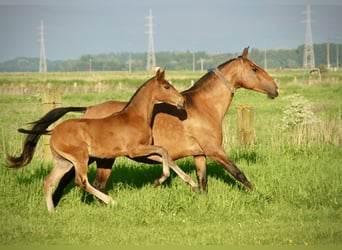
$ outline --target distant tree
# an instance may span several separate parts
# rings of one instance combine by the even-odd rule
[[[59,60],[55,61],[47,60],[48,71],[88,71],[90,68],[95,71],[128,71],[129,52],[123,52],[121,53],[104,53],[96,55],[83,55],[74,60]],[[222,63],[239,55],[241,53],[221,53],[209,54],[203,51],[192,52],[188,50],[184,52],[178,51],[171,51],[157,52],[156,57],[157,65],[165,68],[169,70],[193,70],[193,59],[195,59],[195,69],[199,71],[201,64],[201,59],[203,59],[204,70],[216,67]],[[253,61],[263,67],[265,63],[265,57],[267,60],[267,68],[301,68],[303,64],[303,57],[304,45],[300,45],[295,49],[285,49],[269,50],[265,51],[254,48],[250,49],[249,58]],[[38,72],[39,58],[32,58],[20,57],[15,59],[0,63],[0,72]],[[134,53],[130,53],[132,70],[135,71],[144,71],[146,68],[146,53]],[[316,66],[321,65],[326,65],[326,43],[324,44],[314,44],[314,50]],[[330,65],[336,65],[337,57],[337,46],[340,46],[339,61],[342,65],[342,48],[341,44],[336,44],[332,43],[330,46]]]

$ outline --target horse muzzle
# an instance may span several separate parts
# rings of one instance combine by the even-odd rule
[[[276,98],[279,94],[279,89],[277,86],[276,88],[271,91],[272,90],[267,91],[268,98],[272,99]]]
[[[184,99],[182,100],[176,104],[177,109],[182,110],[184,110],[186,105],[186,103]]]

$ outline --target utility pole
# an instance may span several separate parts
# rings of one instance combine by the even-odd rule
[[[264,69],[267,70],[267,51],[265,48],[264,55]]]
[[[306,11],[304,12],[306,15],[306,22],[305,20],[306,26],[306,36],[304,48],[303,67],[306,71],[308,69],[310,70],[314,68],[315,68],[315,63],[314,52],[312,35],[311,24],[312,23],[311,18],[311,7],[309,3],[308,3],[306,7]]]
[[[338,71],[339,65],[339,45],[337,42],[336,47],[336,67]]]
[[[201,70],[202,73],[204,69],[204,59],[202,58],[200,58]]]
[[[131,51],[129,51],[128,66],[128,72],[131,73],[132,67],[131,66],[132,62],[131,57]]]
[[[327,42],[326,55],[327,65],[327,69],[329,70],[331,66],[330,63],[330,45],[329,38]]]
[[[45,44],[44,31],[44,27],[43,20],[41,20],[40,31],[40,56],[39,67],[39,71],[40,73],[44,73],[47,72],[46,56],[45,49]]]
[[[156,67],[156,61],[154,48],[153,31],[153,20],[152,11],[153,10],[149,9],[149,16],[146,17],[148,21],[147,28],[148,26],[148,33],[147,31],[148,37],[148,43],[147,62],[147,68],[146,66],[147,71],[149,71],[155,67]]]
[[[195,52],[194,50],[192,54],[193,54],[192,60],[193,58],[192,63],[192,69],[194,73],[195,71],[195,62],[196,64],[195,59]]]
[[[89,67],[88,68],[89,74],[92,73],[92,58],[89,58],[89,66],[88,64]]]

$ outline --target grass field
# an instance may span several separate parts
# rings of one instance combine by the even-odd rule
[[[308,79],[302,82],[302,71],[271,71],[272,76],[278,80],[282,94],[274,100],[269,100],[262,94],[242,89],[238,91],[224,120],[224,146],[228,154],[246,175],[256,189],[252,192],[248,192],[217,164],[209,160],[208,167],[208,194],[197,195],[174,174],[163,186],[154,189],[153,180],[161,174],[161,165],[138,164],[125,158],[118,158],[107,186],[108,193],[119,203],[114,207],[107,207],[72,184],[67,189],[55,213],[47,213],[42,186],[43,180],[53,166],[48,160],[44,160],[43,147],[47,140],[41,141],[34,160],[29,166],[18,170],[9,170],[1,166],[0,171],[0,245],[101,245],[230,245],[320,245],[329,246],[342,244],[342,183],[341,158],[342,152],[342,72],[331,72],[323,75],[321,82],[314,76],[308,85]],[[53,87],[67,88],[78,82],[77,86],[92,86],[100,83],[111,91],[72,92],[62,93],[62,106],[92,105],[107,100],[128,100],[135,88],[150,76],[146,73],[131,74],[115,73],[52,73],[42,76],[35,74],[0,74],[0,88],[12,91],[1,95],[0,102],[1,128],[0,164],[4,165],[6,153],[20,153],[23,136],[15,131],[43,115],[41,99],[43,86],[49,83]],[[255,111],[255,143],[248,147],[240,146],[237,139],[237,120],[236,107],[240,104],[251,104]],[[179,90],[185,89],[203,74],[197,72],[166,72],[166,78],[171,80]],[[316,120],[311,124],[299,124],[284,130],[284,110],[295,110],[286,119],[298,118],[303,113]],[[196,179],[192,157],[177,161],[182,169]],[[27,94],[13,91],[21,85],[27,88],[37,88],[38,92]],[[95,167],[91,165],[88,172],[90,180],[94,179]],[[308,102],[295,103],[299,96]]]

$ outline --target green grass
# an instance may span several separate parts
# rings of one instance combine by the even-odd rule
[[[341,82],[330,82],[329,77],[325,75],[322,83],[311,85],[292,82],[295,72],[271,72],[280,81],[281,96],[274,100],[267,99],[264,95],[245,90],[238,90],[224,122],[224,146],[228,154],[246,175],[256,189],[252,192],[247,191],[213,161],[208,161],[208,194],[197,195],[174,174],[161,187],[153,188],[153,182],[161,173],[161,165],[138,164],[125,158],[118,158],[107,186],[108,193],[118,202],[117,206],[107,207],[72,184],[68,187],[54,214],[47,212],[42,185],[44,178],[54,165],[43,160],[43,140],[38,146],[36,157],[30,165],[20,170],[10,170],[0,167],[0,245],[101,245],[269,245],[342,245],[342,222],[341,217],[342,187],[341,183],[342,127],[341,117],[342,103],[341,99],[342,93]],[[1,129],[0,164],[3,165],[6,152],[20,152],[23,137],[15,130],[42,116],[42,111],[39,94],[33,95],[2,95],[0,101]],[[298,92],[311,102],[315,115],[321,119],[322,123],[285,131],[280,130],[279,124],[288,101],[285,97]],[[236,107],[240,104],[251,104],[255,111],[255,143],[249,147],[241,147],[237,141],[236,126]],[[126,88],[108,93],[76,93],[63,94],[63,105],[89,105],[112,99],[127,100],[134,90]],[[187,88],[191,73],[185,78],[180,72],[169,72],[178,89]],[[177,161],[183,170],[196,179],[192,157]],[[94,179],[95,167],[91,166],[88,173],[90,180]],[[143,82],[146,75],[136,76],[138,84]],[[334,79],[341,76],[332,75]]]

